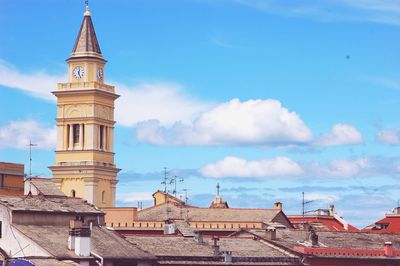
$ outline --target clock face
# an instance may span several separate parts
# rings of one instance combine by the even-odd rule
[[[97,76],[98,80],[103,80],[103,75],[104,77],[103,70],[102,68],[98,68],[97,72]]]
[[[73,74],[76,79],[80,79],[84,76],[85,72],[84,73],[84,68],[80,66],[78,66],[73,69]]]

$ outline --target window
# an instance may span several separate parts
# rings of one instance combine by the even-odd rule
[[[75,190],[71,190],[71,197],[74,197],[75,199],[76,195],[76,191]]]
[[[105,200],[105,191],[102,191],[101,198],[101,199],[104,204]]]
[[[102,151],[104,148],[104,135],[105,127],[101,125],[100,128],[100,143],[99,147]]]
[[[79,144],[80,134],[80,125],[78,124],[73,124],[73,143],[75,144]]]
[[[3,188],[4,186],[4,174],[0,174],[0,188]]]

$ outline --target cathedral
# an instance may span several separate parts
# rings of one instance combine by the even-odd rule
[[[66,195],[73,197],[80,197],[99,207],[115,207],[117,176],[119,171],[114,162],[114,101],[120,96],[115,93],[115,87],[105,83],[105,66],[107,62],[103,57],[96,35],[88,6],[87,5],[82,23],[70,56],[66,61],[68,65],[68,82],[58,84],[57,90],[52,93],[57,97],[57,115],[56,119],[57,133],[57,142],[55,164],[49,167],[52,172],[53,180]]]

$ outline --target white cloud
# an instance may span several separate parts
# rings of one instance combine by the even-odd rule
[[[368,170],[371,170],[373,166],[369,159],[365,158],[361,158],[357,159],[339,159],[333,160],[326,164],[314,163],[308,164],[310,163],[304,163],[302,164],[305,169],[307,176],[316,177],[333,177],[346,178],[368,174]]]
[[[265,100],[259,99],[242,102],[236,98],[227,102],[218,104],[196,100],[185,94],[182,86],[175,83],[150,83],[144,82],[138,85],[129,87],[122,84],[116,84],[117,92],[123,96],[116,102],[116,120],[119,125],[136,128],[136,137],[141,141],[161,145],[267,145],[271,146],[310,145],[313,141],[313,134],[298,115],[282,106],[279,101],[271,99]],[[0,60],[0,85],[18,89],[45,100],[55,100],[50,91],[54,89],[57,83],[66,79],[62,76],[53,76],[43,72],[23,73]],[[362,135],[350,125],[338,124],[333,127],[332,132],[325,135],[317,141],[317,145],[328,146],[356,144],[362,142]]]
[[[182,85],[174,83],[152,83],[144,82],[135,86],[128,86],[116,83],[116,91],[123,96],[116,101],[116,119],[119,124],[123,126],[132,126],[139,122],[156,119],[163,125],[169,125],[177,121],[189,122],[200,112],[210,108],[212,104],[207,102],[202,102],[191,98],[184,93]],[[4,61],[0,60],[0,85],[20,90],[40,99],[55,101],[57,98],[50,93],[57,89],[57,83],[67,80],[66,76],[49,75],[44,71],[40,71],[32,73],[23,73],[14,67],[10,66]]]
[[[135,193],[118,194],[117,196],[117,200],[125,203],[143,201],[148,201],[153,200],[152,193],[150,192],[133,192]]]
[[[250,100],[242,102],[236,98],[228,102],[223,103],[209,110],[202,113],[190,124],[176,123],[171,127],[161,127],[157,121],[150,121],[139,124],[136,131],[136,134],[139,140],[155,144],[194,145],[253,145],[257,144],[264,145],[279,145],[304,144],[312,140],[312,133],[297,114],[283,107],[279,101],[275,100]]]
[[[206,165],[199,170],[202,175],[208,177],[220,178],[229,177],[263,178],[268,177],[295,176],[300,175],[302,171],[301,167],[296,163],[286,157],[278,157],[269,159],[250,161],[235,157],[225,157],[223,160]]]
[[[400,129],[383,129],[378,132],[376,136],[377,141],[384,144],[393,145],[399,145],[400,143]]]
[[[193,120],[196,115],[202,111],[210,108],[211,103],[201,102],[190,97],[184,94],[182,85],[174,83],[143,83],[136,86],[130,87],[120,84],[117,85],[117,92],[123,96],[117,100],[116,107],[116,119],[119,124],[125,126],[132,126],[139,122],[151,120],[157,120],[164,125],[170,125],[177,121],[182,121],[187,122]]]
[[[318,146],[330,146],[349,145],[360,144],[363,142],[363,138],[361,134],[358,130],[351,126],[346,124],[335,124],[332,128],[330,132],[325,134],[314,143]]]
[[[297,1],[283,0],[232,0],[233,2],[257,9],[264,12],[293,17],[298,17],[314,19],[320,21],[363,21],[389,24],[400,25],[400,21],[399,17],[400,13],[400,3],[396,0],[316,0],[312,1],[302,0]]]
[[[305,200],[308,201],[326,201],[330,203],[334,203],[333,202],[341,199],[341,197],[337,195],[331,194],[320,193],[312,192],[313,193],[309,193],[305,194]]]
[[[24,121],[13,121],[8,124],[4,126],[0,126],[0,148],[7,148],[28,149],[28,144],[31,142],[37,145],[34,149],[54,149],[56,142],[56,128],[47,128],[41,127],[37,121],[33,120],[26,120]]]
[[[382,169],[380,166],[381,162],[378,160],[369,160],[368,158],[348,159],[338,159],[330,161],[324,164],[320,163],[306,162],[296,162],[286,157],[278,157],[259,160],[249,161],[245,159],[231,156],[227,156],[222,160],[208,164],[200,168],[199,173],[206,177],[221,178],[255,178],[278,177],[296,177],[329,178],[349,178],[357,176],[366,176],[377,173],[382,174],[388,174],[396,171],[395,165],[389,169]]]
[[[55,91],[57,87],[57,83],[67,79],[65,76],[59,76],[47,74],[45,71],[38,71],[33,73],[27,74],[22,73],[13,67],[0,60],[0,85],[7,87],[14,88],[28,93],[36,97],[47,100],[51,101],[55,101],[56,97],[51,94],[51,91]]]

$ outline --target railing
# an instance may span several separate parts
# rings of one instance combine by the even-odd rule
[[[64,83],[58,83],[58,90],[78,90],[84,88],[93,88],[105,91],[112,93],[115,93],[115,87],[94,81],[90,82],[84,82]]]
[[[57,163],[57,165],[62,166],[99,166],[110,167],[114,167],[115,165],[116,164],[101,162],[85,161],[82,161],[78,162],[61,162]]]

